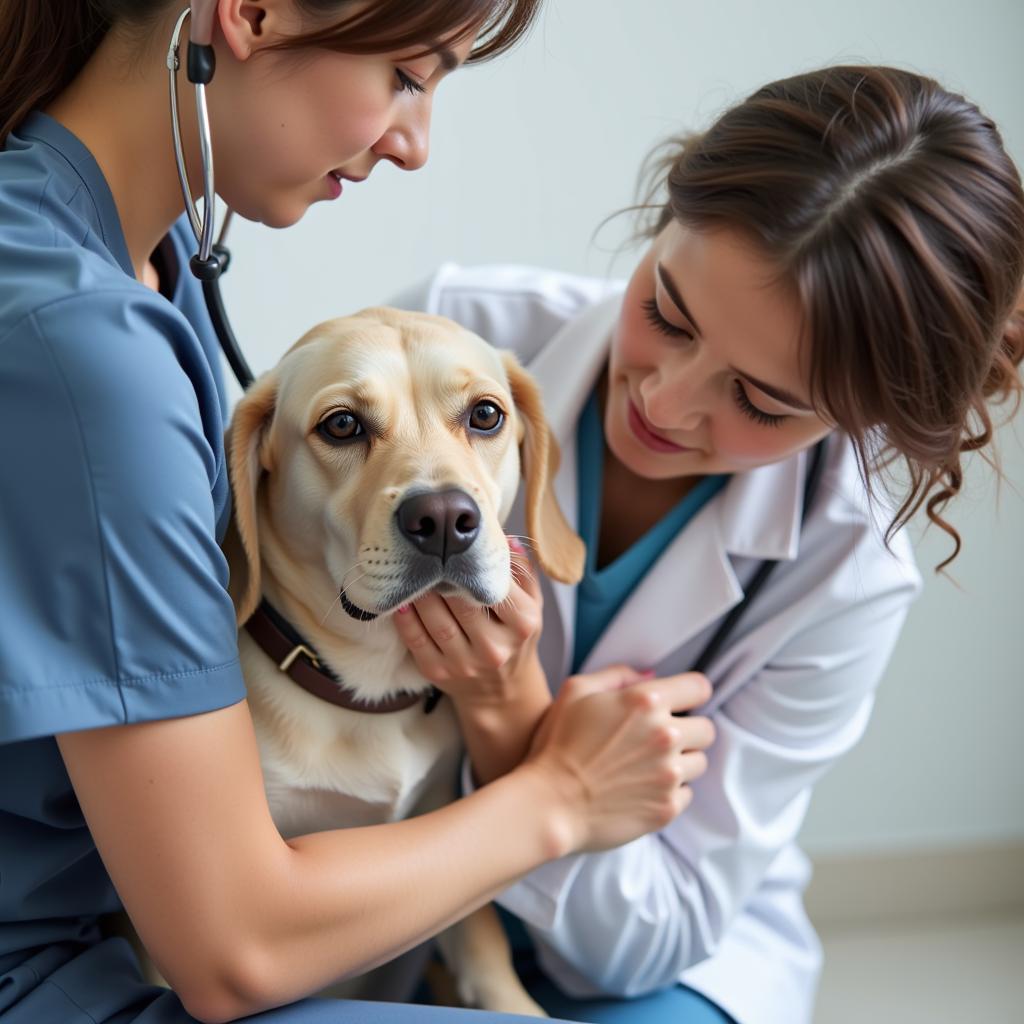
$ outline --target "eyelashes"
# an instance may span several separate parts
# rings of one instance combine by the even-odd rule
[[[426,92],[426,88],[406,73],[400,69],[396,69],[396,74],[399,84],[399,91],[408,92],[414,94],[421,94]]]
[[[764,426],[777,427],[789,417],[782,415],[773,415],[765,412],[752,404],[741,383],[737,378],[734,382],[734,389],[735,399],[740,409],[747,417]]]
[[[753,405],[739,379],[733,381],[734,400],[741,412],[749,419],[760,425],[768,427],[779,427],[788,417],[784,415],[775,415],[767,413]],[[692,333],[669,322],[660,312],[655,299],[652,297],[642,301],[641,305],[645,318],[655,330],[668,337],[695,340]]]
[[[645,317],[650,324],[661,333],[670,337],[682,337],[692,340],[694,336],[691,332],[676,326],[664,318],[659,310],[655,298],[645,299],[641,304]]]

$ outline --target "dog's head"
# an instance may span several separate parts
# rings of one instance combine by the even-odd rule
[[[228,458],[234,498],[234,527],[225,545],[231,565],[231,592],[241,624],[249,618],[261,597],[261,565],[286,587],[326,610],[336,597],[352,618],[385,614],[433,589],[490,605],[505,599],[511,586],[509,550],[502,526],[524,477],[527,534],[541,568],[556,580],[575,583],[582,573],[584,545],[562,516],[550,487],[559,455],[546,423],[537,386],[509,353],[501,353],[453,322],[437,316],[380,308],[320,324],[299,340],[274,369],[259,379],[238,403],[228,433]]]

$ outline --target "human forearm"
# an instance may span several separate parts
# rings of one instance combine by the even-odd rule
[[[249,901],[246,929],[252,932],[250,968],[243,966],[235,987],[242,999],[236,1013],[248,1013],[297,998],[344,976],[359,974],[421,942],[490,899],[518,877],[548,859],[565,854],[572,843],[570,827],[538,772],[525,768],[470,797],[427,815],[394,824],[312,834],[288,841],[286,854],[275,864],[259,901]]]
[[[536,732],[527,763],[464,800],[414,820],[283,840],[270,819],[251,716],[244,702],[201,715],[66,734],[57,738],[80,805],[101,856],[143,942],[192,1015],[204,1021],[224,1021],[307,994],[344,975],[356,973],[396,955],[477,906],[538,865],[574,850],[605,849],[661,827],[681,812],[685,761],[679,754],[673,710],[688,709],[707,699],[707,682],[698,676],[639,683],[628,670],[618,668],[567,681]]]
[[[525,667],[515,697],[503,701],[455,700],[454,704],[476,784],[482,786],[505,774],[521,762],[527,753],[538,724],[553,701],[546,678],[535,652]]]
[[[702,770],[690,754],[678,754],[684,727],[693,732],[693,743],[706,747],[714,734],[707,720],[694,717],[681,725],[668,714],[706,700],[709,688],[703,677],[686,676],[625,686],[633,674],[617,667],[595,676],[569,679],[541,723],[524,764],[456,804],[414,820],[381,827],[303,837],[289,847],[300,854],[323,852],[323,859],[314,860],[312,874],[339,903],[334,918],[310,930],[290,899],[280,908],[284,919],[299,922],[290,934],[284,925],[267,924],[262,930],[275,947],[259,960],[285,964],[294,955],[295,967],[284,972],[286,984],[298,984],[303,971],[357,973],[399,953],[490,898],[545,861],[559,859],[576,850],[601,849],[620,844],[674,821],[689,801],[688,781]],[[326,963],[314,963],[315,951],[303,952],[303,944],[320,936],[329,951]],[[324,917],[325,896],[315,884],[306,895],[311,913]],[[354,959],[339,965],[339,955],[347,948]],[[344,942],[353,933],[359,937],[356,946]]]
[[[203,1021],[228,1020],[311,993],[333,980],[392,957],[484,901],[526,871],[582,842],[580,816],[571,804],[572,792],[535,766],[525,766],[474,797],[417,819],[374,827],[327,832],[285,842],[272,823],[263,788],[251,720],[244,703],[208,714],[61,736],[59,743],[89,827],[121,898],[152,958],[193,1015]]]

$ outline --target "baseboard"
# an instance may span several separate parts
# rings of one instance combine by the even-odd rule
[[[949,918],[1024,911],[1024,842],[992,846],[980,846],[941,851],[918,851],[850,856],[820,855],[814,858],[814,874],[806,895],[806,906],[813,922],[821,926],[872,923],[886,920],[931,917]]]

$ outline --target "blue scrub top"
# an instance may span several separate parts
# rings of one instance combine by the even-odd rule
[[[585,573],[576,590],[576,620],[572,672],[578,672],[608,625],[666,548],[698,512],[722,490],[729,478],[726,474],[706,476],[641,537],[612,562],[599,568],[597,562],[600,533],[600,518],[605,444],[596,392],[592,392],[581,413],[577,428],[578,502],[578,530],[586,546]]]
[[[229,519],[229,487],[222,441],[226,408],[217,346],[198,285],[187,269],[191,231],[183,219],[160,248],[163,264],[183,268],[169,299],[135,281],[114,200],[96,161],[77,138],[44,114],[33,113],[9,139],[0,155],[0,874],[0,1019],[74,1020],[68,1003],[83,1006],[105,989],[106,1009],[94,1002],[89,1021],[120,1011],[114,978],[135,973],[126,944],[98,941],[97,916],[121,906],[85,824],[54,739],[55,733],[195,714],[231,705],[244,697],[227,566],[218,543]],[[60,984],[39,985],[61,967]],[[134,987],[128,1001],[146,998]]]
[[[101,937],[96,917],[121,906],[81,814],[53,736],[60,732],[203,713],[244,698],[226,563],[218,544],[229,519],[229,489],[222,438],[226,408],[216,343],[198,284],[187,270],[193,235],[183,218],[160,247],[161,261],[176,281],[167,299],[135,281],[113,199],[96,161],[78,139],[45,114],[33,113],[0,151],[0,1024],[196,1024],[174,993],[145,983],[126,940]],[[260,1013],[249,1020],[274,1024],[509,1024],[520,1017],[422,1006],[309,999]]]

